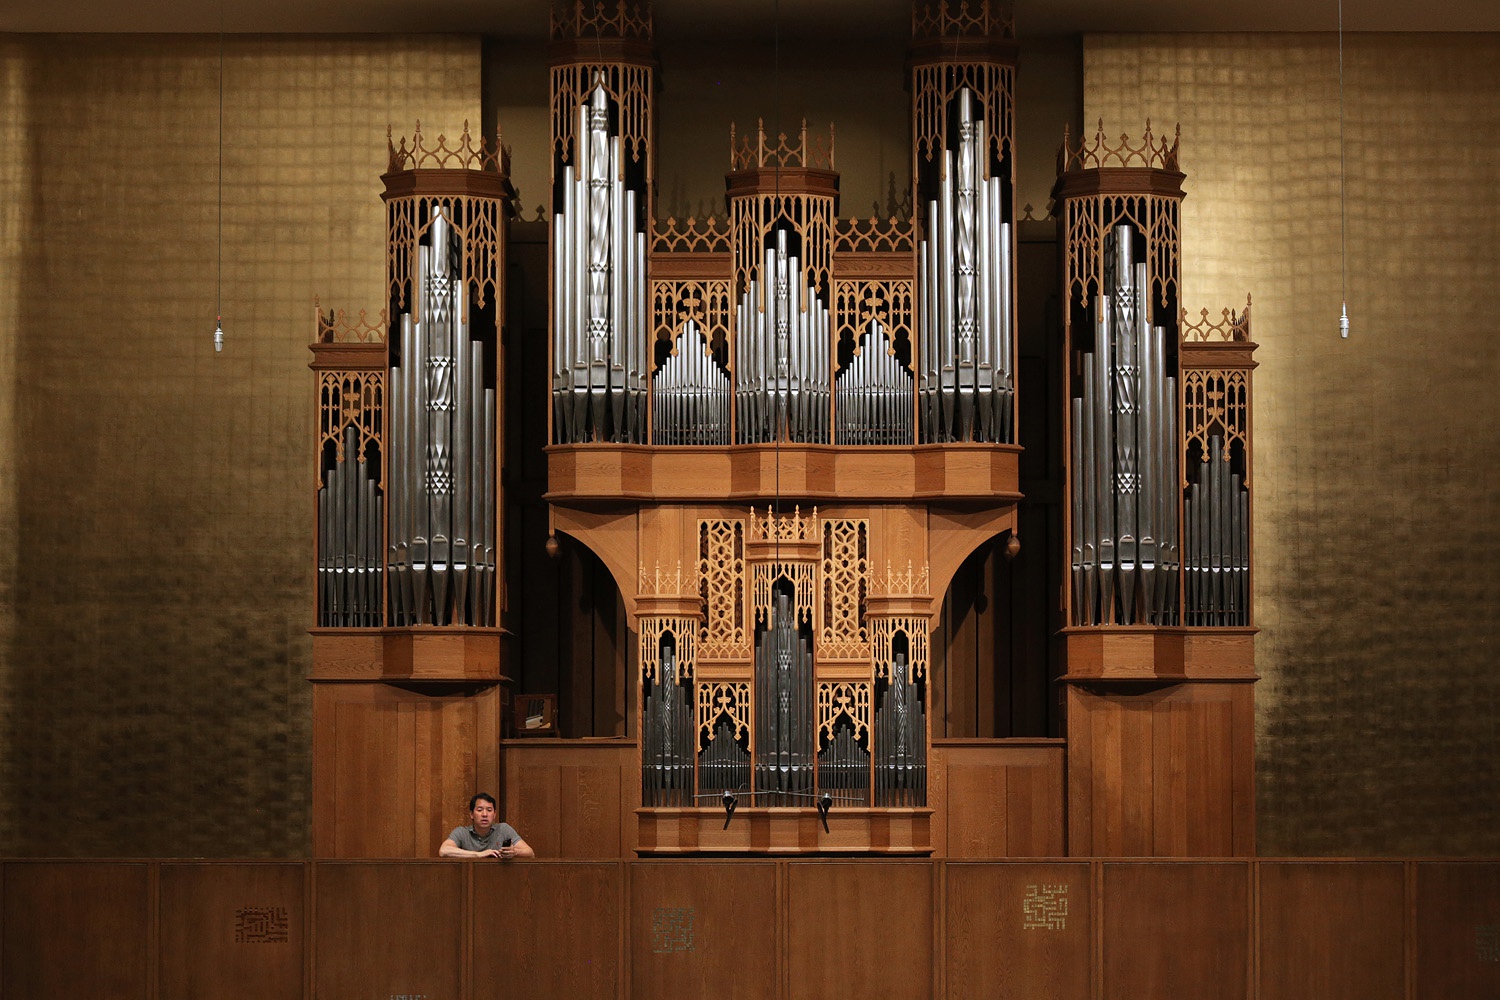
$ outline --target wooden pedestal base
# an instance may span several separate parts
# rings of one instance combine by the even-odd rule
[[[825,833],[816,808],[737,807],[726,829],[723,808],[655,808],[638,810],[638,852],[643,855],[712,853],[771,854],[863,853],[874,854],[931,855],[931,808],[834,808],[828,815],[828,829]]]

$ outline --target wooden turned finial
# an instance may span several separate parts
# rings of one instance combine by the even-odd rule
[[[1014,560],[1019,553],[1021,548],[1021,544],[1017,534],[1012,533],[1005,544],[1004,553],[1007,560]]]

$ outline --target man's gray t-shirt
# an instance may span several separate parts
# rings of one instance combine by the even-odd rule
[[[483,837],[478,836],[472,827],[459,827],[454,829],[449,837],[459,848],[469,851],[485,851],[499,848],[508,841],[513,844],[521,839],[518,833],[508,823],[502,822],[492,826],[487,835]]]

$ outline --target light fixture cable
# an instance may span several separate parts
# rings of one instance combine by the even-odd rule
[[[218,71],[218,127],[217,150],[217,215],[216,219],[217,237],[216,264],[216,328],[213,335],[214,353],[222,353],[225,336],[222,327],[222,308],[223,180],[224,92],[224,39],[223,8],[222,1],[219,6]]]
[[[1350,329],[1347,308],[1347,199],[1346,194],[1347,176],[1345,142],[1344,53],[1342,11],[1342,0],[1338,1],[1338,45],[1339,91],[1340,208],[1341,218],[1340,241],[1341,273],[1341,315],[1339,321],[1340,339],[1348,339]]]

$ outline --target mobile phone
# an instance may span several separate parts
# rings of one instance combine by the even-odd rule
[[[512,838],[505,838],[502,842],[501,846],[504,848],[511,847],[513,843]]]

